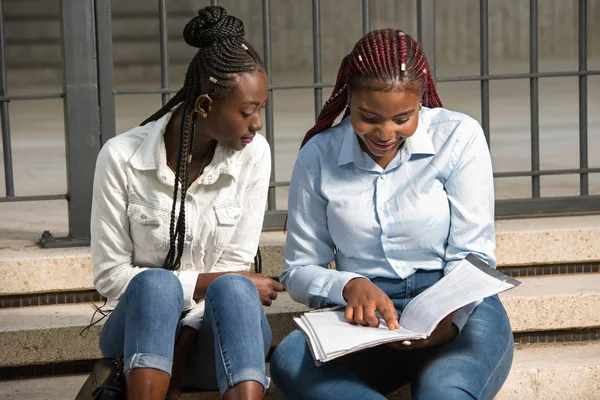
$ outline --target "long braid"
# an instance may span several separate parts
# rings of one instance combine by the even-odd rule
[[[178,154],[173,192],[173,199],[169,229],[170,247],[162,267],[171,271],[179,268],[184,250],[186,230],[186,213],[185,204],[189,183],[189,158],[194,149],[196,136],[196,113],[194,109],[197,98],[202,94],[209,94],[213,99],[224,98],[230,94],[235,85],[236,75],[258,70],[265,71],[261,58],[252,45],[245,40],[245,30],[241,19],[228,15],[224,7],[210,6],[202,9],[184,28],[183,36],[186,43],[198,49],[187,70],[183,86],[165,105],[140,124],[143,125],[155,121],[163,117],[181,104],[182,120],[179,136]],[[179,198],[179,212],[177,216],[177,204]]]
[[[345,118],[350,112],[346,108],[350,89],[367,88],[378,90],[418,90],[423,105],[430,108],[443,107],[442,103],[436,89],[433,77],[426,57],[417,41],[411,36],[399,30],[386,29],[373,31],[364,36],[355,46],[351,53],[344,58],[339,69],[334,89],[331,96],[324,106],[317,119],[315,126],[308,131],[303,139],[301,147],[305,145],[313,136],[331,127],[336,118],[346,109]]]

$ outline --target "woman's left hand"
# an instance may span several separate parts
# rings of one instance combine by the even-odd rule
[[[432,334],[426,339],[395,342],[389,343],[388,346],[403,351],[437,346],[450,341],[458,335],[459,331],[457,326],[453,324],[452,320],[458,309],[445,317],[438,325]]]

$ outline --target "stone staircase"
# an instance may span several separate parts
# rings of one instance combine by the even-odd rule
[[[500,295],[511,319],[516,344],[515,360],[509,378],[497,398],[501,400],[518,399],[600,399],[600,250],[600,217],[581,217],[568,219],[497,221],[499,269],[523,282],[518,288]],[[3,251],[0,255],[0,399],[72,399],[84,380],[92,362],[100,356],[97,344],[101,326],[95,326],[83,334],[79,333],[89,323],[93,310],[89,302],[101,300],[91,285],[91,264],[87,249],[45,250],[31,248],[21,250]],[[272,326],[274,346],[294,328],[292,317],[306,311],[306,307],[292,301],[284,292],[273,306],[264,308]],[[283,234],[265,232],[261,239],[264,273],[275,277],[280,270],[284,243]],[[186,393],[185,399],[206,399],[219,398],[217,393]],[[395,399],[410,399],[406,389],[389,397]],[[267,398],[280,399],[280,395],[275,388],[269,390]]]

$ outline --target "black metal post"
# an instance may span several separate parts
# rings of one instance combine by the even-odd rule
[[[583,74],[579,76],[579,140],[580,168],[588,168],[588,140],[587,83],[587,76]],[[578,71],[584,73],[587,71],[587,0],[579,0],[578,5],[579,21],[578,50],[579,66]],[[589,178],[587,172],[580,174],[580,196],[586,196],[589,194]]]
[[[531,135],[531,171],[539,171],[540,167],[539,144],[539,85],[538,78],[532,77],[530,80],[530,101]],[[530,0],[530,74],[538,73],[538,0]],[[540,176],[532,176],[532,198],[540,198]]]
[[[322,84],[322,64],[321,41],[321,25],[320,4],[320,0],[312,0],[313,42],[313,64],[314,84]],[[314,87],[314,102],[315,122],[322,108],[323,101],[322,96],[322,87]]]
[[[101,145],[116,135],[116,126],[115,101],[113,92],[114,84],[114,73],[112,43],[111,18],[111,0],[95,0],[96,36],[97,43],[96,44],[98,76],[98,92],[100,123]]]
[[[427,57],[432,76],[435,78],[436,74],[435,40],[435,0],[417,0],[417,22],[418,40],[422,47],[426,57]]]
[[[275,166],[274,149],[275,145],[274,140],[274,117],[273,102],[272,77],[271,37],[270,20],[270,0],[262,0],[263,32],[264,54],[264,60],[265,72],[268,76],[270,89],[269,90],[269,99],[265,108],[265,120],[266,138],[271,147],[271,162],[272,166],[271,171],[271,182],[275,182]],[[274,187],[269,187],[267,210],[271,211],[276,209],[276,195]]]
[[[96,158],[101,146],[101,138],[98,93],[98,79],[96,57],[95,0],[60,0],[63,65],[63,84],[65,95],[64,106],[66,135],[67,179],[69,202],[68,206],[69,218],[69,240],[89,241],[92,188]]]
[[[489,23],[488,0],[480,0],[480,68],[481,76],[489,76]],[[490,105],[489,80],[485,79],[481,79],[481,121],[484,134],[489,148],[490,144]]]
[[[370,0],[362,0],[362,27],[363,35],[366,35],[369,31],[370,33]]]
[[[168,38],[167,15],[167,10],[165,0],[159,0],[159,20],[160,42],[161,77],[161,89],[169,89],[169,71],[168,48]],[[162,104],[165,105],[169,99],[169,93],[162,93]]]
[[[14,181],[12,159],[12,152],[10,126],[8,108],[8,102],[4,100],[0,102],[0,114],[2,134],[2,139],[4,164],[5,186],[6,197],[14,197]],[[0,0],[0,97],[7,96],[6,60],[5,55],[4,18],[3,9],[3,1]]]

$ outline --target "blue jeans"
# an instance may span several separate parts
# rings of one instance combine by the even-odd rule
[[[459,335],[453,340],[437,347],[404,351],[399,351],[386,346],[379,346],[333,360],[317,367],[303,336],[299,331],[294,331],[283,340],[272,355],[270,368],[273,381],[287,399],[359,399],[364,400],[379,399],[410,382],[412,399],[419,400],[493,399],[508,376],[512,362],[514,346],[512,332],[507,315],[497,295],[484,300],[475,310]],[[400,314],[411,299],[444,276],[441,271],[420,271],[405,280],[393,279],[372,279],[392,300]]]
[[[248,278],[234,273],[218,277],[209,287],[205,299],[205,315],[197,343],[184,371],[184,387],[197,389],[214,390],[218,388],[222,396],[227,389],[241,382],[251,380],[261,383],[266,389],[269,385],[269,379],[265,374],[265,359],[271,346],[271,329],[266,319],[256,287]],[[132,279],[117,306],[110,315],[101,333],[100,348],[104,357],[116,358],[124,356],[124,372],[136,368],[153,368],[171,374],[174,346],[183,309],[183,291],[180,283],[173,273],[162,269],[151,269],[138,274]]]

